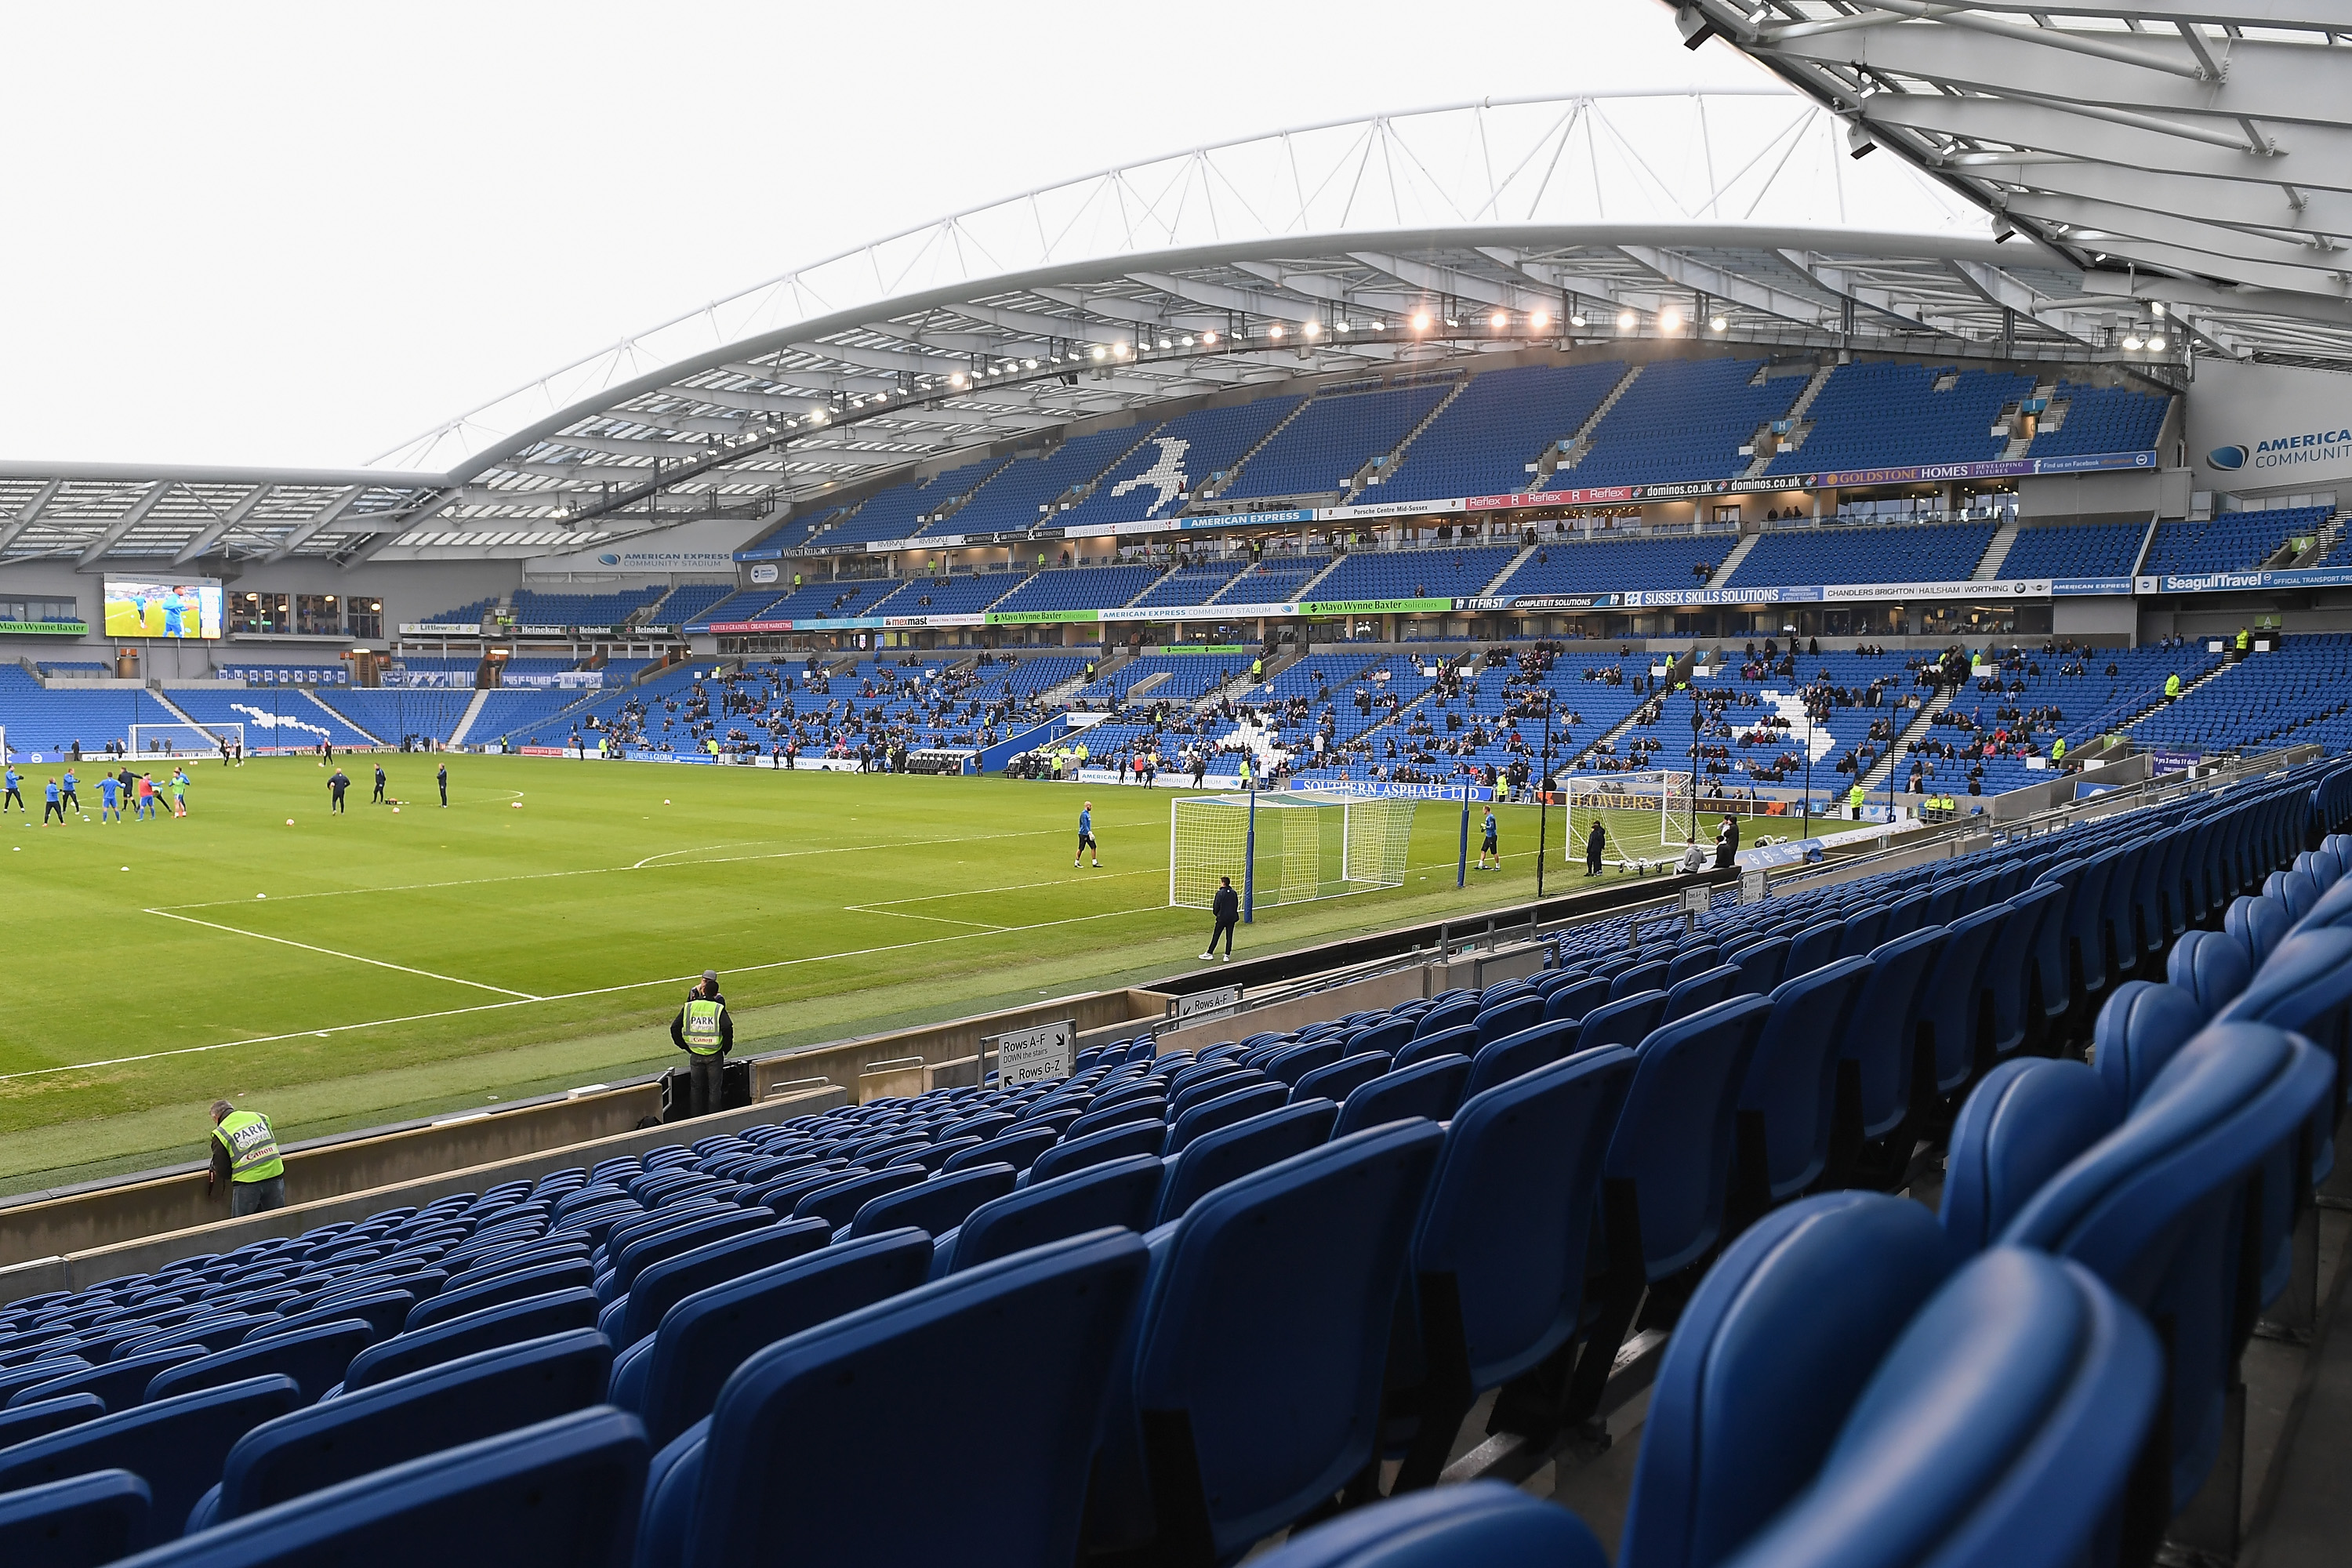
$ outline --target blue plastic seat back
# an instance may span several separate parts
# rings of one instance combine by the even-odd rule
[[[1157,1154],[1164,1145],[1168,1130],[1165,1124],[1155,1119],[1121,1125],[1063,1142],[1039,1155],[1024,1178],[1024,1185],[1052,1180],[1091,1166],[1123,1159],[1138,1153]]]
[[[1770,995],[1771,1010],[1759,1034],[1750,1066],[1742,1081],[1738,1104],[1743,1120],[1752,1120],[1752,1136],[1762,1140],[1769,1199],[1782,1202],[1809,1187],[1826,1169],[1836,1091],[1839,1039],[1873,965],[1868,958],[1841,959],[1783,982]]]
[[[1451,1293],[1463,1370],[1474,1390],[1493,1387],[1540,1363],[1577,1331],[1584,1298],[1586,1259],[1603,1156],[1633,1074],[1634,1055],[1623,1047],[1608,1047],[1545,1064],[1465,1100],[1452,1117],[1414,1235],[1411,1262],[1423,1299],[1425,1325],[1441,1321],[1426,1314],[1429,1293],[1442,1288]]]
[[[1452,1116],[1472,1070],[1470,1058],[1456,1054],[1420,1059],[1356,1089],[1339,1107],[1337,1123],[1331,1134],[1335,1140],[1386,1122],[1418,1117],[1439,1122]]]
[[[1810,1483],[1880,1362],[1947,1275],[1943,1241],[1935,1221],[1920,1205],[1883,1194],[1843,1192],[1801,1200],[1767,1215],[1727,1247],[1685,1305],[1657,1371],[1621,1544],[1622,1568],[1704,1568],[1725,1562]]]
[[[933,1275],[973,1267],[1024,1249],[1108,1226],[1121,1226],[1141,1232],[1150,1227],[1164,1182],[1164,1163],[1155,1155],[1138,1155],[1083,1169],[1047,1182],[1037,1182],[977,1209],[950,1239],[939,1238],[945,1256],[933,1258]]]
[[[152,1377],[170,1367],[202,1358],[206,1352],[200,1345],[154,1349],[99,1364],[60,1373],[45,1380],[22,1385],[7,1395],[10,1408],[75,1394],[90,1393],[104,1401],[110,1410],[120,1411],[140,1404]]]
[[[986,1519],[987,1555],[1009,1563],[1073,1562],[1100,1410],[1145,1277],[1149,1258],[1139,1237],[1102,1230],[992,1263],[793,1333],[747,1361],[726,1387],[691,1473],[664,1481],[694,1493],[681,1561],[685,1568],[725,1568],[771,1556],[781,1540],[809,1562],[914,1563],[933,1560],[942,1545]],[[905,1412],[921,1409],[925,1430],[962,1451],[999,1448],[1025,1455],[1015,1473],[996,1466],[956,1466],[912,1493],[892,1486],[873,1456],[904,1436]],[[1049,1356],[973,1354],[1014,1328],[1054,1351]]]
[[[2094,1030],[2094,1059],[2097,1075],[2118,1111],[2126,1111],[2140,1099],[2179,1049],[2207,1023],[2207,1016],[2188,993],[2169,984],[2133,981],[2118,985],[2101,1007]]]
[[[1990,954],[2011,912],[1998,906],[1960,917],[1945,929],[1947,939],[1924,980],[1916,1011],[1916,1025],[1932,1049],[1937,1095],[1949,1095],[1959,1089],[1973,1073],[1980,1041],[1989,1043],[1990,1002],[1985,972]]]
[[[1839,949],[1843,934],[1842,923],[1835,920],[1823,920],[1802,929],[1793,936],[1785,972],[1788,976],[1801,974],[1831,963],[1840,956]]]
[[[1169,1100],[1166,1119],[1171,1125],[1195,1106],[1229,1096],[1244,1089],[1277,1082],[1260,1072],[1245,1068],[1215,1079],[1197,1083],[1172,1096]],[[1282,1084],[1286,1092],[1290,1086]]]
[[[818,1217],[837,1228],[846,1226],[867,1202],[874,1198],[925,1181],[928,1174],[919,1167],[894,1167],[850,1177],[803,1194],[794,1204],[793,1217]]]
[[[2031,1010],[2036,953],[2042,929],[2063,895],[2059,889],[2037,887],[2025,889],[2002,901],[2011,915],[1989,952],[1984,971],[1991,1010],[1992,1048],[1997,1058],[2011,1055],[2026,1044],[2035,1022]]]
[[[2303,929],[2314,929],[2352,923],[2352,878],[2339,877],[2336,883],[2328,888],[2298,924]]]
[[[412,1562],[419,1542],[463,1542],[463,1554],[518,1568],[631,1568],[648,1454],[642,1429],[626,1413],[599,1406],[420,1458],[184,1538],[150,1552],[147,1562],[179,1568],[296,1568],[297,1564],[331,1563],[362,1568]]]
[[[1759,1531],[1733,1562],[1739,1568],[1808,1568],[1862,1563],[2075,1562],[2090,1558],[2119,1504],[2158,1402],[2163,1373],[2155,1334],[2084,1269],[2021,1248],[2000,1247],[1965,1264],[1918,1311],[1863,1389],[1809,1487]],[[1931,1444],[1915,1440],[1928,1423],[1944,1439]]]
[[[1061,1133],[1052,1127],[1022,1129],[1001,1134],[952,1156],[941,1168],[942,1173],[977,1164],[1001,1162],[1013,1164],[1016,1170],[1027,1170],[1039,1155],[1061,1141]]]
[[[613,1358],[604,1336],[582,1329],[481,1352],[313,1405],[257,1426],[238,1439],[227,1454],[207,1522],[226,1521],[410,1459],[586,1408],[603,1401]]]
[[[475,1352],[572,1330],[594,1328],[601,1304],[591,1289],[574,1288],[489,1307],[419,1331],[408,1331],[374,1343],[355,1356],[344,1376],[344,1387],[350,1391]]]
[[[1481,1047],[1472,1060],[1472,1072],[1461,1093],[1465,1101],[1573,1051],[1581,1025],[1575,1021],[1562,1020],[1543,1023]]]
[[[762,1205],[712,1214],[683,1226],[638,1237],[611,1261],[617,1289],[628,1290],[643,1270],[655,1263],[738,1235],[775,1225],[777,1212]]]
[[[1787,977],[1787,966],[1792,946],[1791,939],[1785,937],[1775,937],[1737,948],[1726,955],[1726,960],[1739,969],[1742,976],[1739,991],[1768,995]]]
[[[1607,1045],[1636,1046],[1656,1027],[1663,1016],[1667,998],[1664,991],[1653,990],[1614,999],[1595,1009],[1581,1020],[1575,1047],[1579,1052]]]
[[[689,1297],[667,1313],[651,1344],[635,1407],[656,1449],[709,1413],[720,1389],[738,1365],[758,1350],[793,1333],[909,1289],[925,1279],[929,1266],[929,1237],[909,1228],[856,1238],[761,1270]]]
[[[1467,995],[1433,1005],[1419,1017],[1413,1038],[1418,1039],[1441,1030],[1472,1023],[1482,1009],[1482,1004],[1476,995]]]
[[[2037,933],[2033,955],[2033,982],[2039,992],[2044,1016],[2053,1018],[2063,1016],[2072,1005],[2072,968],[2069,959],[2077,892],[2087,863],[2082,858],[2064,858],[2043,869],[2034,885],[2058,890]]]
[[[416,1299],[406,1290],[369,1290],[349,1296],[332,1296],[306,1311],[289,1315],[276,1323],[264,1323],[248,1331],[241,1343],[248,1343],[326,1322],[355,1318],[367,1322],[378,1339],[399,1331]]]
[[[147,1544],[151,1532],[151,1493],[144,1480],[126,1470],[114,1468],[0,1495],[0,1559],[17,1568],[94,1568],[133,1553]]]
[[[1732,1163],[1738,1098],[1755,1040],[1774,1003],[1768,997],[1746,996],[1727,1001],[1654,1030],[1638,1047],[1636,1071],[1607,1152],[1606,1176],[1634,1184],[1645,1268],[1654,1281],[1674,1272],[1709,1251],[1720,1234]]]
[[[1009,1164],[998,1163],[971,1167],[872,1199],[861,1208],[843,1234],[847,1238],[910,1226],[935,1237],[955,1227],[979,1205],[1013,1192],[1019,1175]]]
[[[1436,1490],[1423,1490],[1357,1510],[1293,1536],[1275,1551],[1252,1559],[1258,1568],[1461,1568],[1465,1564],[1543,1564],[1547,1568],[1608,1568],[1608,1554],[1589,1528],[1573,1513],[1556,1504],[1533,1498],[1500,1481],[1482,1480]]]
[[[1956,1118],[1949,1136],[1940,1221],[1956,1261],[1990,1247],[2047,1181],[2115,1129],[2124,1104],[2101,1079],[2101,1073],[2078,1061],[2028,1058],[1998,1064],[1971,1092]]]
[[[105,1403],[94,1394],[74,1394],[0,1410],[0,1450],[106,1415]]]
[[[586,1259],[570,1259],[562,1262],[535,1266],[481,1281],[462,1289],[446,1290],[416,1305],[404,1322],[404,1333],[430,1328],[442,1321],[510,1301],[541,1296],[561,1289],[588,1287],[593,1283],[595,1271]]]
[[[1412,1040],[1423,1013],[1397,1012],[1389,1015],[1346,1037],[1341,1056],[1331,1058],[1336,1061],[1345,1057],[1377,1051],[1393,1055]]]
[[[1317,1099],[1291,1103],[1200,1136],[1169,1163],[1152,1225],[1165,1224],[1178,1218],[1200,1198],[1225,1184],[1328,1142],[1341,1109],[1327,1100]],[[1356,1092],[1370,1092],[1370,1085]]]
[[[147,1385],[142,1398],[149,1401],[271,1373],[285,1375],[296,1383],[306,1403],[315,1401],[341,1381],[351,1360],[377,1338],[376,1330],[363,1320],[346,1319],[248,1342],[160,1371]]]
[[[1677,984],[1692,976],[1712,968],[1722,963],[1719,947],[1712,942],[1699,942],[1679,948],[1669,964],[1662,987],[1670,991]]]
[[[1874,905],[1849,914],[1842,921],[1837,950],[1837,956],[1854,956],[1867,953],[1881,943],[1890,910],[1884,905]]]
[[[1094,1523],[1105,1544],[1158,1532],[1198,1535],[1219,1560],[1295,1521],[1359,1471],[1375,1453],[1390,1324],[1411,1237],[1442,1139],[1434,1124],[1419,1121],[1357,1132],[1225,1185],[1193,1205],[1156,1247],[1151,1291],[1129,1388],[1116,1388]],[[1191,1519],[1193,1531],[1171,1531],[1165,1521]],[[1236,1337],[1232,1325],[1246,1320],[1251,1332]]]
[[[2191,931],[2179,939],[2168,958],[2167,975],[2169,984],[2186,993],[2208,1017],[2218,1014],[2251,984],[2252,971],[2244,947],[2235,939],[2222,932]]]
[[[1471,1056],[1484,1043],[1475,1024],[1464,1024],[1447,1029],[1423,1033],[1397,1053],[1392,1063],[1392,1069],[1400,1069],[1435,1057],[1449,1055]]]
[[[150,1491],[153,1517],[167,1534],[184,1520],[200,1496],[218,1478],[224,1458],[236,1439],[253,1426],[297,1408],[302,1396],[291,1380],[281,1376],[263,1376],[178,1395],[74,1425],[0,1451],[0,1494],[97,1471],[120,1468],[140,1477]]]
[[[1879,936],[1882,942],[1909,933],[1930,922],[1925,919],[1931,901],[1931,894],[1922,889],[1895,900],[1887,906],[1885,922]]]
[[[2153,1320],[2169,1320],[2171,1497],[2176,1507],[2195,1493],[2221,1445],[2226,1370],[2234,1363],[2239,1208],[2248,1175],[2304,1126],[2330,1089],[2333,1068],[2317,1049],[2266,1025],[2211,1025],[2181,1048],[2116,1130],[2042,1184],[2002,1235],[2003,1243],[2033,1247],[2080,1261]]]
[[[1604,975],[1572,981],[1549,992],[1546,999],[1544,1016],[1547,1021],[1577,1021],[1610,999],[1611,981]]]
[[[1652,989],[1664,989],[1670,965],[1663,962],[1651,962],[1632,966],[1612,976],[1608,1000],[1614,1001]]]
[[[1545,998],[1530,991],[1517,994],[1478,1014],[1473,1022],[1478,1043],[1482,1046],[1542,1022],[1546,1005]]]
[[[2265,892],[2270,893],[2272,881],[2276,883],[2276,896],[2284,902],[2291,923],[2301,920],[2315,907],[2323,889],[2315,878],[2307,870],[2298,868],[2273,873],[2265,885]]]
[[[1841,1058],[1856,1063],[1860,1083],[1863,1136],[1873,1140],[1893,1132],[1908,1112],[1919,1006],[1929,972],[1947,942],[1944,928],[1927,928],[1885,943],[1871,951],[1872,973],[1864,983],[1840,1044]]]
[[[1193,1106],[1167,1129],[1162,1145],[1163,1155],[1180,1154],[1193,1140],[1210,1131],[1283,1106],[1289,1098],[1289,1091],[1276,1080],[1259,1081]]]
[[[2286,903],[2277,898],[2241,896],[2231,902],[2224,913],[2223,932],[2236,939],[2249,957],[2250,964],[2259,966],[2296,921]]]
[[[1338,1062],[1349,1048],[1349,1042],[1333,1035],[1309,1043],[1282,1047],[1267,1060],[1263,1070],[1270,1077],[1296,1088],[1300,1078],[1309,1071]],[[1401,1044],[1411,1036],[1410,1021],[1397,1020],[1375,1027]],[[1362,1030],[1358,1037],[1371,1035],[1375,1030]]]
[[[1170,1074],[1165,1083],[1171,1100],[1195,1086],[1248,1071],[1236,1060],[1203,1058]]]
[[[1661,1021],[1672,1021],[1709,1006],[1731,994],[1745,991],[1742,972],[1734,965],[1719,964],[1693,973],[1675,984],[1668,992]]]

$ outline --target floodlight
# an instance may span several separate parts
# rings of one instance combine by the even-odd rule
[[[1412,319],[1412,325],[1415,331],[1427,331],[1431,323],[1431,319],[1425,311],[1414,315]]]
[[[1570,323],[1572,327],[1581,329],[1588,325],[1588,319],[1580,310],[1569,317]]]
[[[2150,351],[2161,352],[2166,346],[2166,340],[2162,335],[2153,334],[2147,339],[2147,346]]]
[[[1727,319],[1719,314],[1711,318],[1709,324],[1712,331],[1719,333],[1727,330]]]
[[[1547,311],[1538,310],[1531,314],[1529,320],[1530,328],[1536,331],[1542,331],[1549,325],[1550,319]]]
[[[1092,348],[1091,356],[1095,361],[1100,361],[1106,358],[1108,351],[1103,345],[1097,344]]]
[[[1507,313],[1501,310],[1496,310],[1490,315],[1489,321],[1490,327],[1498,331],[1507,326],[1508,319]]]
[[[2121,341],[2121,345],[2126,352],[2138,351],[2142,346],[2142,341],[2136,331],[2126,332]]]
[[[1201,334],[1201,341],[1203,345],[1213,346],[1217,341],[1217,335],[1213,330]]]
[[[1617,319],[1617,325],[1621,331],[1633,331],[1637,323],[1637,317],[1632,310],[1626,310],[1620,312]]]
[[[1657,319],[1658,326],[1661,331],[1670,333],[1678,330],[1682,324],[1681,319],[1676,311],[1670,309],[1660,312]]]
[[[1279,322],[1268,326],[1267,334],[1270,338],[1278,339],[1284,335],[1284,329]]]

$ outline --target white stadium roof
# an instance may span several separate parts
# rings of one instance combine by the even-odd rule
[[[2346,131],[2315,117],[2325,81],[2352,79],[2329,23],[2290,26],[2259,4],[2232,7],[2240,22],[2165,7],[2018,9],[1833,0],[1680,6],[1686,37],[1727,36],[1794,84],[1731,92],[1571,95],[1421,110],[1206,145],[1027,192],[833,256],[654,327],[421,435],[364,470],[308,472],[0,462],[0,558],[167,559],[543,554],[721,511],[757,525],[878,473],[1000,446],[1030,431],[1298,376],[1363,375],[1551,344],[1693,339],[1791,353],[1824,349],[2126,364],[2176,381],[2194,354],[2352,363],[2344,274],[2279,260],[2294,244],[2323,256],[2326,225],[2352,202],[2352,160],[2325,160]],[[2186,196],[2248,183],[2189,165],[2222,151],[2205,132],[2247,119],[2270,149],[2235,153],[2291,193],[2274,226],[2249,227]],[[2203,102],[2221,105],[2250,76],[2271,113],[2165,104],[2155,89],[2189,79],[2118,54],[2212,56]],[[2074,79],[2151,84],[2129,108],[2059,108],[2031,95],[2043,55]],[[2182,192],[2123,199],[2152,140],[2180,153]],[[2177,324],[2161,353],[2124,348],[2158,300]],[[2007,55],[1967,74],[2025,86],[1943,81],[1944,55]],[[2245,256],[2210,248],[2242,235]]]

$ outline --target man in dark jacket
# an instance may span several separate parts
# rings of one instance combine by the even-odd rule
[[[1715,869],[1731,868],[1736,863],[1736,856],[1739,847],[1739,829],[1735,817],[1727,814],[1722,819],[1717,838]]]
[[[1226,943],[1223,961],[1230,959],[1234,931],[1239,918],[1239,899],[1228,875],[1220,879],[1220,887],[1213,899],[1213,913],[1214,923],[1210,947],[1202,956],[1204,961],[1214,955],[1218,939],[1221,935]]]
[[[725,1058],[732,1045],[732,1021],[714,971],[706,970],[672,1022],[670,1030],[675,1047],[688,1054],[690,1069],[690,1114],[698,1117],[716,1112],[723,1108],[723,1077]]]
[[[1606,837],[1603,823],[1595,819],[1584,845],[1588,877],[1601,875]]]

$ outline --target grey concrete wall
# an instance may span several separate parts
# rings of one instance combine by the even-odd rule
[[[394,1207],[420,1206],[446,1194],[482,1191],[503,1183],[539,1177],[572,1166],[593,1167],[603,1160],[818,1112],[847,1103],[847,1091],[827,1085],[686,1123],[615,1134],[522,1155],[435,1173],[239,1219],[221,1219],[163,1234],[27,1259],[0,1269],[0,1304],[50,1290],[72,1289],[123,1275],[152,1271],[174,1258],[201,1253],[225,1252],[255,1240],[294,1236],[320,1226],[354,1220]]]

